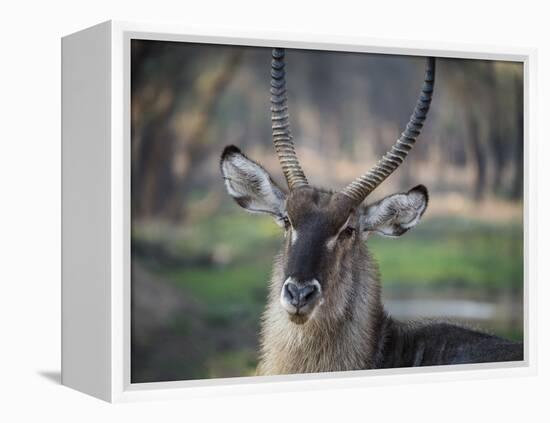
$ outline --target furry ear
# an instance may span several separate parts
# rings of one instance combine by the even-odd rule
[[[285,205],[286,195],[284,191],[278,187],[264,168],[260,165],[247,157],[236,147],[231,145],[226,147],[222,153],[220,165],[224,181],[225,186],[230,196],[242,207],[250,212],[270,214],[279,220],[285,216]]]
[[[425,186],[419,185],[404,193],[396,194],[386,197],[378,202],[371,205],[366,206],[361,217],[361,229],[363,234],[367,235],[371,232],[376,232],[389,237],[396,237],[403,234],[418,224],[427,207],[428,201],[428,192]]]

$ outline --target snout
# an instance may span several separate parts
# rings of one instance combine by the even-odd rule
[[[280,300],[283,307],[290,315],[301,315],[306,316],[310,314],[319,302],[322,295],[320,283],[315,279],[304,282],[298,282],[292,278],[288,278],[285,282],[282,288]]]

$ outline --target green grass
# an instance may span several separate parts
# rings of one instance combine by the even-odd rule
[[[462,287],[482,290],[521,289],[523,281],[523,266],[522,229],[520,224],[491,224],[454,218],[426,220],[412,231],[396,239],[372,235],[368,242],[368,248],[379,263],[384,287],[393,288],[427,287],[432,288]],[[210,254],[222,245],[231,255],[226,265],[191,266],[159,270],[163,274],[201,301],[212,304],[240,303],[245,305],[263,302],[271,272],[273,258],[279,247],[282,237],[280,229],[268,218],[239,213],[235,214],[224,214],[180,231],[170,241],[173,248],[181,255]],[[152,236],[153,230],[133,233]]]
[[[374,236],[369,241],[369,248],[379,263],[385,286],[461,286],[491,289],[500,289],[521,288],[523,280],[522,233],[520,224],[495,225],[455,219],[434,219],[397,239],[391,239]]]
[[[185,256],[191,256],[211,253],[216,247],[225,246],[230,250],[232,257],[248,257],[255,251],[263,251],[267,248],[275,248],[280,235],[280,229],[271,218],[264,216],[255,216],[244,212],[227,214],[221,213],[205,220],[177,227],[160,222],[154,222],[147,224],[136,224],[132,229],[132,238],[146,241],[159,243],[173,252]]]
[[[253,305],[264,301],[270,274],[271,263],[267,260],[257,260],[249,263],[238,263],[227,267],[205,268],[195,268],[183,269],[166,272],[165,275],[196,298],[206,303],[216,306],[223,306],[229,304]]]

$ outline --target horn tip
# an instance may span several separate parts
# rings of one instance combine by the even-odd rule
[[[434,57],[427,57],[427,64],[426,66],[428,71],[435,72],[436,60],[436,58]]]
[[[272,51],[272,57],[275,59],[279,59],[285,56],[285,49],[283,48],[273,48]]]

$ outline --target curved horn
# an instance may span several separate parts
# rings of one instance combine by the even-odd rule
[[[405,130],[393,146],[371,170],[355,180],[344,189],[341,193],[352,199],[357,204],[361,203],[364,199],[394,171],[399,167],[415,144],[417,138],[420,133],[429,110],[433,94],[435,75],[435,58],[429,57],[427,60],[425,78],[423,87],[418,99],[413,113],[410,118]]]
[[[272,130],[273,142],[284,174],[290,190],[303,186],[307,186],[308,182],[297,158],[291,133],[289,119],[286,91],[285,66],[284,60],[285,50],[274,48],[272,52],[271,81],[271,108]]]

